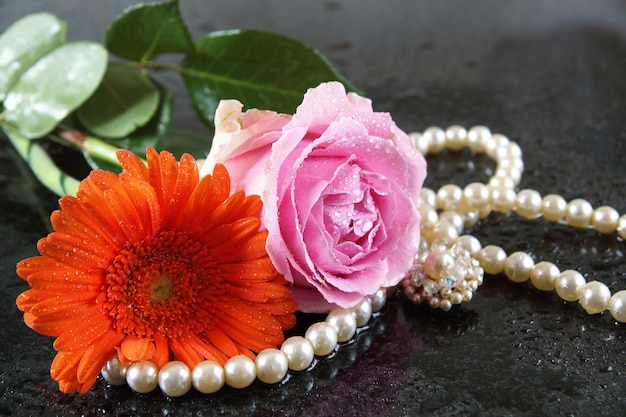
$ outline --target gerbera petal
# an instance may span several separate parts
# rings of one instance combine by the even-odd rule
[[[131,202],[134,206],[145,235],[152,235],[161,228],[161,211],[157,199],[155,190],[146,182],[136,180],[130,176],[121,174],[120,179],[121,183],[125,190],[125,194],[129,196],[133,196]]]
[[[122,356],[131,362],[136,362],[142,360],[146,355],[146,354],[151,347],[154,348],[151,340],[147,338],[141,338],[134,336],[128,336],[121,342],[120,349],[121,356]]]
[[[43,291],[33,288],[20,294],[16,300],[16,304],[21,311],[29,312],[38,304],[47,300],[51,303],[57,303],[61,304],[71,302],[74,300],[84,302],[89,302],[93,301],[93,294],[84,292],[61,294],[50,293],[49,291]]]
[[[96,311],[102,308],[89,300],[91,299],[83,299],[55,297],[56,298],[48,298],[41,301],[34,305],[30,310],[30,312],[38,316],[46,316],[60,313],[69,316],[74,316],[77,314],[84,312]]]
[[[243,280],[247,282],[261,282],[266,281],[272,276],[276,274],[270,259],[266,257],[266,258],[257,259],[241,262],[221,264],[219,267],[224,274],[223,279],[236,284],[241,282]]]
[[[77,368],[82,356],[83,351],[75,352],[69,352],[59,351],[52,362],[50,371],[51,377],[55,380],[59,381],[67,379],[73,380],[77,384],[78,382],[76,372]]]
[[[154,339],[155,345],[155,352],[152,361],[160,368],[166,364],[170,359],[170,350],[166,338],[159,335],[155,335]]]
[[[194,235],[201,235],[216,224],[207,221],[207,217],[221,204],[228,198],[230,190],[223,181],[221,181],[213,176],[207,175],[201,179],[191,195],[184,210],[174,223],[173,227],[181,229],[187,229],[191,228]]]
[[[90,233],[85,228],[92,230],[94,234],[89,236],[97,240],[99,244],[106,244],[118,250],[125,239],[121,230],[118,224],[109,225],[108,221],[102,221],[100,211],[91,210],[90,206],[84,204],[76,198],[69,196],[64,196],[59,201],[60,210],[55,211],[51,217],[51,223],[54,229],[58,231],[64,231],[71,233],[80,230],[82,224],[84,234]]]
[[[149,182],[149,176],[148,169],[145,162],[132,152],[124,149],[121,149],[116,152],[116,156],[122,167],[124,172],[133,177],[137,179],[145,182]]]
[[[188,154],[183,154],[180,161],[180,166],[171,198],[163,214],[164,227],[174,227],[175,221],[180,215],[181,211],[183,211],[188,201],[197,185],[199,180],[198,167],[194,158]]]
[[[102,313],[98,312],[76,321],[74,326],[68,329],[59,336],[54,343],[54,348],[59,351],[70,351],[80,349],[90,345],[99,338],[98,337],[106,332],[112,327],[110,318]]]
[[[213,360],[219,363],[224,364],[229,358],[222,352],[211,345],[206,343],[198,337],[189,337],[184,340],[184,343],[188,344],[191,347],[197,352],[205,359],[209,360]]]
[[[160,206],[164,208],[168,207],[175,193],[179,167],[174,157],[171,153],[164,151],[159,154],[152,148],[148,148],[146,152],[146,157],[148,162],[149,180],[150,185],[155,189]]]
[[[188,367],[193,368],[195,364],[203,360],[204,356],[194,349],[187,343],[182,342],[182,343],[177,340],[170,341],[170,347],[174,355],[175,360],[179,360],[185,363]]]
[[[93,244],[84,244],[89,242],[84,242],[73,235],[68,235],[54,232],[38,241],[38,250],[43,256],[47,256],[55,260],[83,271],[90,271],[106,267],[114,254],[105,246]]]
[[[280,323],[283,330],[284,331],[290,330],[291,329],[295,327],[296,323],[296,317],[291,313],[287,313],[283,314],[275,314],[275,319]],[[295,310],[291,309],[287,311],[293,311]],[[297,304],[296,307],[297,309]]]
[[[71,293],[87,291],[96,291],[100,290],[103,282],[102,275],[96,272],[89,273],[87,272],[83,273],[73,268],[65,268],[59,267],[59,271],[53,270],[42,270],[32,274],[28,277],[28,281],[31,286],[38,289],[60,293]]]
[[[32,318],[28,323],[29,327],[41,334],[49,336],[57,336],[75,326],[76,321],[85,318],[93,313],[94,307],[90,310],[80,311],[75,314],[69,314],[65,311],[43,315],[37,315],[33,313],[29,313]]]
[[[91,217],[97,223],[101,230],[105,231],[118,245],[121,245],[127,240],[126,235],[116,218],[112,216],[109,208],[104,196],[103,190],[96,183],[95,179],[99,176],[103,177],[98,181],[106,190],[106,185],[107,181],[116,181],[118,176],[112,175],[103,171],[94,171],[86,179],[82,181],[77,194],[77,198],[81,204],[79,216]]]
[[[124,232],[128,240],[135,241],[148,234],[144,227],[142,220],[133,203],[124,190],[121,184],[115,184],[115,187],[104,192],[104,198],[111,212]],[[135,194],[132,198],[139,199],[144,198],[143,194]],[[145,204],[138,203],[143,207]]]
[[[222,243],[212,248],[215,255],[221,257],[225,260],[230,258],[238,260],[245,254],[246,244],[252,235],[257,233],[257,231],[260,226],[260,220],[256,217],[248,217],[236,221],[231,224],[231,228],[228,234],[222,242]]]
[[[154,148],[146,148],[146,158],[148,166],[148,181],[155,190],[157,194],[157,198],[161,207],[164,207],[162,178],[160,170],[161,166],[159,159],[160,159],[159,155]]]
[[[92,345],[87,348],[81,359],[77,368],[77,378],[79,382],[91,386],[97,377],[100,371],[105,364],[112,356],[116,346],[126,337],[122,334],[110,329],[99,337]]]
[[[206,332],[207,340],[211,343],[218,349],[223,352],[229,357],[234,356],[238,354],[237,348],[231,339],[218,327],[214,327],[209,331]]]
[[[206,217],[205,222],[211,225],[216,224],[220,224],[231,223],[239,219],[249,217],[258,217],[262,204],[259,196],[255,195],[247,196],[241,190],[234,193],[229,197],[219,206],[215,209],[211,215]]]

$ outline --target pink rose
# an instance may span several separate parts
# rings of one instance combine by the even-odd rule
[[[419,245],[419,214],[417,208],[418,196],[426,174],[426,163],[422,155],[412,147],[410,139],[393,122],[389,114],[373,112],[370,100],[351,93],[347,94],[342,84],[331,81],[309,90],[292,118],[271,112],[251,110],[241,114],[242,105],[235,101],[221,102],[216,115],[216,137],[203,172],[209,172],[215,162],[224,163],[233,179],[233,188],[242,188],[248,193],[260,193],[264,204],[263,224],[269,232],[267,250],[277,270],[293,283],[292,294],[302,312],[324,312],[335,306],[350,308],[381,288],[396,285],[410,268]]]

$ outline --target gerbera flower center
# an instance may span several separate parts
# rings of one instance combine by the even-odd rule
[[[141,337],[151,337],[157,332],[168,338],[206,328],[205,320],[211,313],[211,299],[224,291],[220,290],[221,276],[209,249],[183,232],[173,231],[166,231],[140,241],[127,243],[107,269],[104,291],[107,297],[106,305],[115,320],[115,326],[126,334]]]
[[[154,305],[162,302],[167,302],[170,298],[176,294],[175,289],[174,281],[172,277],[166,276],[161,276],[153,281],[151,291],[152,296],[151,301]]]

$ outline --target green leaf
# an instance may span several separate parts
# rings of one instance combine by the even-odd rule
[[[152,118],[159,105],[159,91],[145,74],[140,69],[117,63],[110,63],[101,83],[95,92],[78,110],[77,114],[81,123],[96,135],[109,138],[122,138],[144,125]]]
[[[173,105],[174,98],[171,92],[163,85],[155,80],[151,80],[159,89],[161,97],[158,108],[151,120],[145,125],[124,139],[118,140],[115,143],[122,148],[130,150],[141,157],[145,157],[145,151],[147,146],[158,148],[163,138],[168,134],[172,119]]]
[[[156,80],[152,80],[155,86],[159,89],[160,97],[158,108],[152,118],[147,124],[133,132],[132,134],[124,138],[110,141],[110,145],[104,143],[100,140],[88,136],[83,143],[83,154],[86,160],[93,169],[97,168],[109,170],[115,172],[120,172],[120,168],[119,163],[116,159],[114,151],[110,150],[112,146],[129,150],[144,159],[147,146],[153,147],[158,149],[164,136],[168,133],[171,123],[173,107],[173,96],[167,88]]]
[[[4,102],[5,108],[4,121],[28,138],[37,138],[48,134],[70,113],[86,100],[95,90],[103,77],[107,64],[107,52],[101,45],[91,42],[74,42],[62,45],[43,57],[24,73],[15,85],[10,89]]]
[[[343,82],[348,90],[355,91],[353,87],[335,71],[328,61],[314,49],[295,40],[284,36],[268,32],[254,30],[211,32],[196,43],[197,52],[186,56],[182,63],[182,73],[188,93],[197,112],[206,123],[211,126],[216,108],[221,99],[236,98],[248,108],[269,109],[285,113],[293,113],[308,88],[314,87],[325,81],[337,80]]]
[[[105,35],[104,44],[111,53],[127,59],[144,63],[156,56],[165,53],[188,53],[193,51],[193,42],[180,13],[178,1],[168,1],[155,3],[141,4],[131,7],[126,10],[111,23]]]
[[[58,195],[74,195],[78,189],[79,181],[60,170],[41,146],[35,141],[31,140],[12,128],[4,126],[3,130],[20,155],[27,163],[35,175],[43,185]]]
[[[4,100],[8,90],[25,71],[29,68],[40,58],[65,41],[66,27],[65,23],[49,13],[36,13],[24,17],[12,24],[0,37],[0,101]]]

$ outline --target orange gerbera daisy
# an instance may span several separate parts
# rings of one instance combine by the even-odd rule
[[[171,153],[147,149],[147,164],[129,151],[120,150],[117,155],[124,171],[120,175],[101,170],[94,171],[81,183],[76,197],[66,196],[59,200],[60,209],[51,214],[54,231],[38,242],[39,256],[18,262],[17,273],[32,286],[17,298],[17,307],[23,311],[26,324],[39,333],[57,337],[53,346],[58,352],[51,366],[51,374],[63,392],[77,391],[84,393],[93,385],[102,367],[116,352],[124,364],[148,359],[161,367],[171,359],[181,360],[191,367],[207,358],[224,364],[228,358],[240,354],[254,357],[254,353],[283,343],[283,331],[295,325],[295,306],[286,282],[275,270],[265,250],[266,232],[259,232],[261,203],[259,196],[245,196],[242,190],[230,195],[230,180],[225,167],[217,165],[212,175],[200,179],[195,159],[185,154],[178,163]]]

